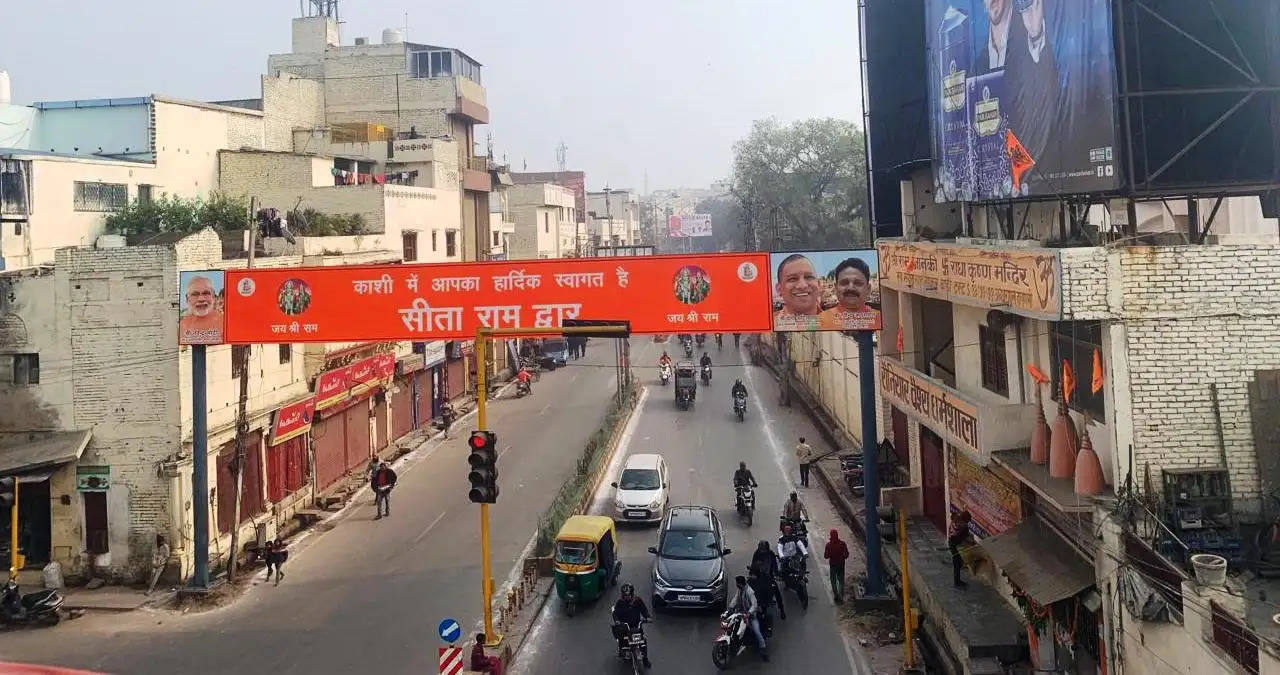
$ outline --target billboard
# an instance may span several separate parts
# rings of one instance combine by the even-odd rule
[[[770,328],[766,252],[693,255],[534,260],[448,264],[394,265],[228,270],[225,341],[236,344],[389,340],[421,341],[473,337],[478,328],[559,327],[565,319],[628,319],[635,333],[718,332],[763,332]]]
[[[926,44],[936,201],[972,201],[1113,190],[1121,185],[1116,171],[1115,58],[1112,40],[1111,0],[926,0]]]
[[[710,214],[687,214],[683,215],[673,215],[668,218],[668,237],[707,237],[712,236],[712,218]]]
[[[773,330],[784,332],[823,330],[839,331],[876,330],[881,329],[881,313],[874,305],[879,303],[879,279],[877,250],[862,250],[775,252],[770,254],[770,266],[772,297]]]
[[[202,271],[182,271],[179,277],[180,296],[179,303],[179,345],[198,345],[219,344],[224,341],[224,313],[225,289],[224,270],[206,270]]]

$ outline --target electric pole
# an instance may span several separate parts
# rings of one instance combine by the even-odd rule
[[[248,438],[247,403],[249,372],[249,353],[252,345],[243,345],[239,350],[236,366],[240,375],[238,404],[235,427],[236,435],[236,447],[232,467],[235,479],[234,521],[231,526],[231,539],[228,568],[228,581],[234,583],[238,558],[239,532],[241,517],[244,464],[247,456],[246,445]],[[249,208],[247,269],[253,267],[255,257],[257,229],[255,219],[255,209],[256,199],[251,199]]]

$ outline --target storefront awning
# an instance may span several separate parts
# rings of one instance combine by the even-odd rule
[[[0,476],[32,472],[57,466],[78,460],[91,438],[91,430],[82,431],[48,432],[20,432],[0,434]]]
[[[1036,518],[1031,518],[1000,534],[981,541],[980,545],[987,553],[992,561],[1014,584],[1042,606],[1073,596],[1096,583],[1094,571],[1067,543]]]

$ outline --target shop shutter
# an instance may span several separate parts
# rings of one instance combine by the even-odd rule
[[[413,398],[413,387],[410,379],[396,379],[395,386],[400,392],[391,395],[391,411],[392,439],[398,440],[413,430],[414,403]]]
[[[315,422],[312,431],[315,454],[317,489],[323,490],[338,480],[346,472],[344,416],[342,413]]]
[[[364,469],[370,457],[369,414],[369,404],[367,400],[356,403],[342,413],[345,418],[345,464],[344,469]]]
[[[376,422],[375,427],[375,435],[373,439],[375,451],[380,452],[387,447],[389,441],[388,437],[389,433],[388,424],[388,396],[385,394],[374,398],[373,403],[374,413]]]

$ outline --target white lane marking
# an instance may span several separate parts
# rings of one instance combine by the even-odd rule
[[[414,539],[413,544],[415,545],[422,541],[427,535],[445,516],[447,512],[442,512]]]
[[[608,499],[609,493],[613,489],[609,478],[617,475],[624,460],[629,453],[630,445],[650,390],[646,387],[641,390],[636,406],[621,435],[605,474],[605,480],[602,480],[594,495],[590,511],[592,513],[604,513],[609,504]]]
[[[551,402],[549,402],[543,406],[540,410],[538,414],[540,416],[545,414],[549,409],[551,405]]]
[[[794,481],[788,469],[789,455],[774,431],[772,421],[767,414],[761,401],[762,397],[758,394],[751,398],[763,423],[766,437],[771,449],[776,464],[783,476],[789,492],[796,490]],[[829,567],[824,559],[817,556],[812,544],[812,539],[807,536],[809,550],[822,576],[820,584],[825,590],[824,596],[835,606],[834,597],[830,584],[826,583],[830,576]],[[860,661],[855,654],[865,658],[860,647],[849,640],[837,624],[836,629],[840,631],[852,671],[856,673],[862,672]],[[753,375],[755,368],[747,367],[745,373],[751,390],[760,392]],[[837,612],[840,607],[836,605]]]

